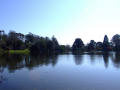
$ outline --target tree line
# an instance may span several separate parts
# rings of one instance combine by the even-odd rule
[[[59,53],[72,51],[73,52],[81,52],[88,51],[86,52],[103,51],[107,52],[110,51],[120,51],[120,35],[118,34],[114,35],[111,40],[109,40],[107,35],[104,36],[103,42],[95,42],[94,40],[90,40],[90,42],[89,43],[85,45],[83,41],[81,40],[83,39],[77,38],[76,38],[72,46],[70,48],[70,45],[60,45],[56,38],[53,36],[52,38],[39,36],[31,33],[29,33],[25,35],[21,33],[18,33],[14,31],[10,31],[7,35],[4,31],[5,30],[0,30],[0,50],[1,50],[0,52],[4,51],[13,50],[20,50],[29,49],[31,53],[35,53],[34,54],[38,53],[42,54],[43,53]]]
[[[66,52],[70,51],[70,46],[68,45],[59,45],[58,41],[57,40],[54,36],[52,38],[39,36],[31,33],[29,33],[25,35],[21,33],[18,33],[14,31],[10,31],[7,35],[3,30],[0,30],[0,49],[1,51],[16,50],[20,50],[29,49],[31,53],[35,53],[34,54],[38,53],[42,54],[43,53],[55,53],[62,52]]]
[[[117,35],[114,35],[110,41],[109,40],[107,35],[104,36],[103,42],[95,42],[94,40],[90,40],[90,41],[86,46],[84,43],[82,40],[82,39],[79,38],[75,39],[75,40],[72,46],[72,51],[75,52],[81,52],[85,51],[89,52],[100,51],[108,52],[109,51],[115,51],[119,52],[120,50],[120,35],[119,34],[115,34]]]

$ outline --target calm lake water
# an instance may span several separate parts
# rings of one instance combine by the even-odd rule
[[[2,57],[0,57],[0,90],[120,90],[120,54],[112,52],[108,54],[91,54],[93,55],[85,54],[80,55],[66,54],[61,55],[43,56],[34,56],[14,55],[6,55]]]

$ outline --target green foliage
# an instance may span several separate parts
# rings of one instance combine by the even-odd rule
[[[27,49],[23,50],[9,50],[8,53],[13,54],[29,54],[31,52]]]

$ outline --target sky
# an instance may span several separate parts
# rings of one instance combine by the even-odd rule
[[[42,36],[46,36],[51,37],[54,35],[57,39],[60,44],[68,45],[66,44],[72,45],[75,39],[76,38],[80,38],[85,42],[83,43],[87,43],[91,40],[95,40],[96,42],[101,41],[103,41],[104,35],[107,34],[109,39],[111,39],[113,35],[118,34],[120,34],[120,0],[0,0],[0,30],[5,30],[6,34],[7,33],[12,30],[25,34],[30,33],[28,32]]]

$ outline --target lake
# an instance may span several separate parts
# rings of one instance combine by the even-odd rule
[[[64,54],[47,56],[41,55],[37,56],[15,55],[7,55],[0,57],[0,90],[120,90],[120,55],[119,53],[109,52],[111,53],[99,54],[81,54],[77,55],[69,54]]]

